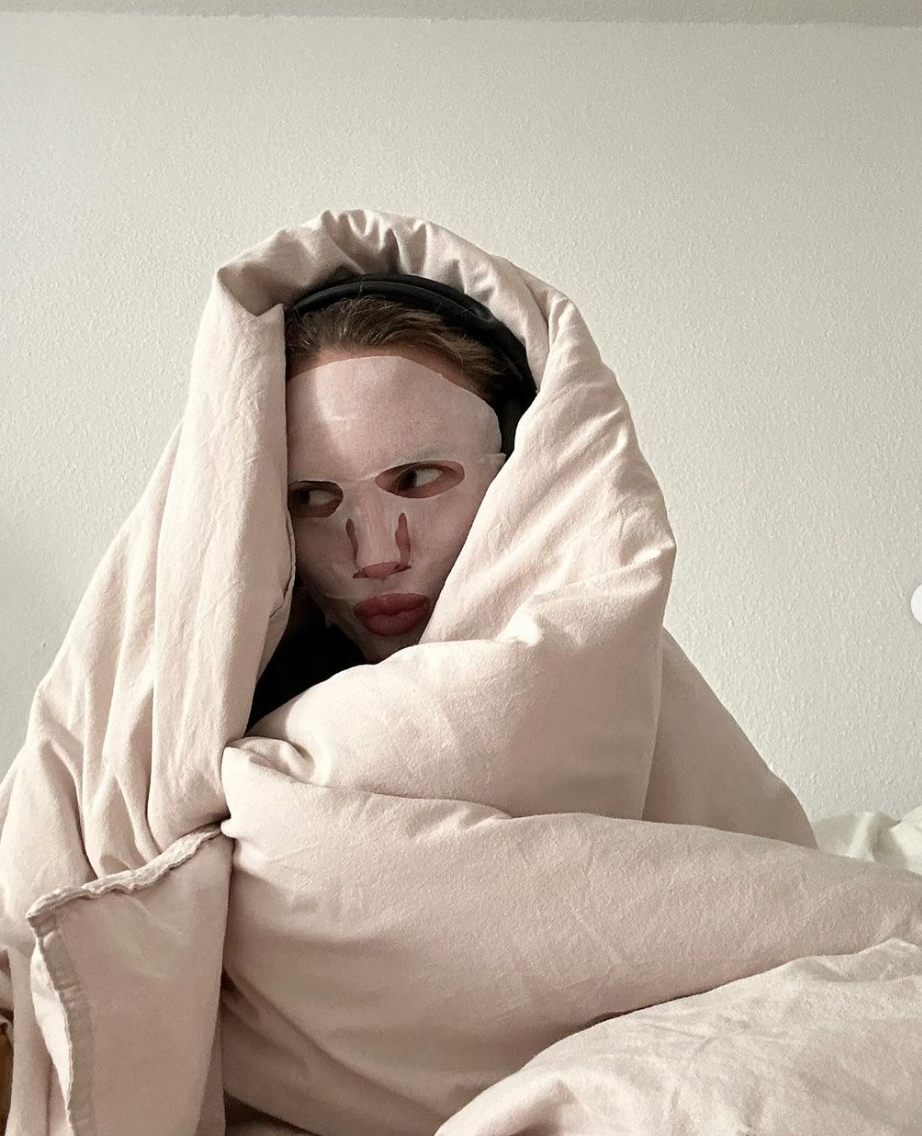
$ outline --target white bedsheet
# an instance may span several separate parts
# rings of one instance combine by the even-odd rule
[[[922,874],[922,805],[898,819],[883,812],[865,811],[852,814],[839,814],[811,820],[820,850],[858,859],[880,863]]]

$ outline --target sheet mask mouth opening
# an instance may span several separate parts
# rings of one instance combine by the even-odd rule
[[[394,593],[370,598],[354,606],[353,612],[372,633],[388,636],[405,633],[415,627],[428,616],[431,605],[428,597],[415,593]]]

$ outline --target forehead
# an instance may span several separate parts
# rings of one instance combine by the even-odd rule
[[[373,355],[327,362],[294,374],[285,387],[290,478],[324,480],[372,476],[395,465],[437,457],[461,459],[500,450],[500,432],[495,412],[482,398],[420,362],[394,355]]]

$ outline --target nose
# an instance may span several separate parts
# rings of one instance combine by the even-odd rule
[[[356,576],[381,579],[385,578],[397,570],[400,564],[400,561],[386,561],[375,564],[363,566],[356,574]]]
[[[346,529],[353,548],[356,571],[353,578],[368,578],[383,579],[394,573],[409,568],[409,537],[405,512],[401,513],[395,530],[388,531],[393,522],[387,523],[384,516],[368,517],[363,515],[358,526],[352,518],[347,521]]]

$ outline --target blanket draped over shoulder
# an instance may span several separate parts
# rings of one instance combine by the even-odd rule
[[[794,793],[772,771],[662,623],[677,551],[660,487],[641,452],[625,396],[573,301],[537,277],[430,221],[355,208],[324,212],[239,254],[216,271],[193,353],[187,403],[140,500],[114,537],[32,702],[25,740],[0,788],[0,1022],[14,1041],[10,1132],[83,1134],[224,1131],[216,1085],[282,1121],[331,1134],[428,1132],[539,1050],[595,1019],[616,1016],[707,990],[810,954],[851,952],[918,931],[916,877],[819,853],[812,828]],[[294,539],[287,507],[284,306],[342,272],[404,272],[447,283],[483,302],[522,342],[539,393],[516,428],[515,449],[489,488],[418,646],[332,674],[251,724],[254,689],[293,630]],[[102,1087],[121,1059],[113,1039],[101,1061],[102,1011],[95,1017],[95,1063],[75,1052],[82,1020],[91,1020],[89,961],[109,955],[72,937],[103,910],[146,919],[149,944],[187,918],[189,936],[203,933],[189,895],[215,895],[203,883],[207,855],[220,892],[209,955],[222,977],[226,1070],[208,1041],[174,1130],[165,1119],[186,1069],[178,1058],[160,1096],[139,1056],[129,1076],[150,1086],[150,1124],[118,1129],[117,1089]],[[342,1001],[317,1006],[317,990],[273,1034],[267,1006],[299,989],[291,971],[283,991],[259,988],[253,972],[273,961],[283,970],[295,951]],[[705,947],[690,927],[698,910],[742,903],[752,924],[721,955],[719,919]],[[439,1020],[439,988],[454,1080],[431,1068],[412,1086],[403,1079]],[[810,900],[846,894],[845,878],[861,903],[874,888],[878,897],[859,920],[809,916]],[[370,1045],[355,991],[395,1025],[390,1044]],[[445,1019],[446,1007],[481,1006],[493,991],[497,1018]],[[411,994],[406,966],[429,973],[420,1003],[397,1021]],[[758,908],[763,893],[777,911],[794,895],[802,930]],[[153,958],[133,975],[135,999],[164,976]],[[249,1053],[261,1045],[266,1079],[261,1089],[247,1073]],[[167,982],[148,1009],[180,1005],[180,993]],[[623,984],[618,959],[647,969],[647,979]],[[480,952],[461,957],[444,948],[480,936]],[[323,653],[324,637],[299,637],[298,651]],[[47,1128],[25,1122],[28,1107],[42,1107]],[[650,916],[648,958],[636,938]],[[544,1014],[522,1011],[541,997]]]

